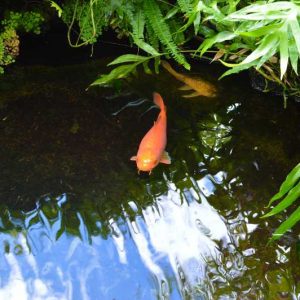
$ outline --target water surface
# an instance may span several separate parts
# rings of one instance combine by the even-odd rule
[[[278,243],[266,245],[273,231],[288,214],[268,219],[261,219],[268,201],[288,172],[299,160],[299,103],[290,102],[285,110],[281,98],[252,91],[246,77],[232,77],[217,83],[221,70],[213,66],[194,64],[193,73],[217,84],[220,92],[217,99],[200,98],[186,99],[178,88],[181,84],[164,71],[157,75],[140,74],[130,80],[106,89],[95,88],[84,90],[104,68],[106,60],[89,63],[64,67],[38,66],[15,67],[1,82],[0,139],[0,206],[0,252],[0,299],[246,299],[296,299],[300,297],[299,284],[300,280],[298,226]],[[158,113],[155,109],[149,110],[153,91],[160,92],[165,100],[168,113],[168,151],[172,159],[172,165],[159,165],[151,176],[137,174],[135,164],[128,159],[136,153],[140,140],[152,125]],[[140,105],[121,109],[128,103],[140,99],[149,99]]]

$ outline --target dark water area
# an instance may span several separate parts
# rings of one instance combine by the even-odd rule
[[[71,47],[68,41],[68,29],[62,21],[53,21],[43,30],[41,34],[37,35],[29,33],[23,33],[20,37],[22,41],[20,45],[20,54],[18,57],[17,61],[19,65],[35,65],[60,66],[71,65],[90,62],[96,59],[106,59],[111,56],[116,56],[128,53],[136,53],[138,48],[128,45],[127,39],[117,39],[115,33],[110,30],[105,31],[102,36],[100,41],[92,45],[89,44],[81,47]],[[75,31],[70,34],[71,42],[75,44],[78,38]]]
[[[300,161],[299,144],[299,103],[289,102],[285,110],[282,98],[259,93],[251,89],[246,77],[238,76],[216,81],[222,71],[217,66],[193,63],[193,76],[200,76],[218,85],[219,96],[215,99],[203,98],[186,99],[178,88],[181,84],[163,69],[159,75],[146,75],[142,72],[111,88],[86,88],[105,68],[108,59],[62,65],[19,65],[11,68],[0,83],[0,207],[0,299],[257,299],[298,299],[300,295],[299,243],[297,226],[277,243],[267,244],[273,232],[289,213],[267,219],[260,219],[267,210],[266,205],[289,171]],[[171,166],[159,165],[150,176],[137,174],[135,163],[128,159],[136,153],[141,139],[153,124],[159,111],[154,109],[146,112],[152,105],[152,91],[161,93],[167,106],[168,120],[168,151],[172,159]],[[139,99],[149,99],[138,106],[128,107],[120,111],[125,105]]]

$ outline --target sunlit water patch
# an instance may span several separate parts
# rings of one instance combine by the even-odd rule
[[[220,241],[226,245],[229,241],[229,237],[226,226],[219,215],[208,203],[202,194],[202,202],[199,203],[198,195],[192,190],[187,190],[182,194],[174,189],[170,189],[167,194],[158,198],[153,206],[150,206],[143,210],[143,216],[137,219],[132,222],[128,221],[131,235],[138,249],[140,256],[146,265],[153,273],[162,287],[166,289],[165,293],[168,299],[170,292],[175,290],[182,297],[189,295],[206,294],[207,290],[197,291],[197,288],[202,285],[206,275],[206,261],[209,259],[217,260],[220,253],[216,241]]]
[[[214,193],[216,187],[213,180],[222,185],[222,172],[214,176],[208,175],[197,181],[193,180],[193,188],[181,190],[173,183],[167,181],[168,192],[156,198],[152,204],[142,209],[140,213],[134,200],[129,202],[127,210],[123,208],[122,217],[109,219],[107,224],[109,233],[107,237],[91,236],[88,229],[79,212],[73,211],[77,219],[78,228],[74,228],[79,236],[74,236],[64,228],[62,212],[68,200],[65,194],[57,198],[55,203],[47,197],[37,203],[37,208],[17,218],[10,218],[10,222],[19,228],[14,234],[1,234],[1,243],[5,246],[1,261],[1,294],[4,299],[179,299],[213,299],[215,291],[214,282],[228,284],[237,277],[242,277],[246,269],[242,256],[250,256],[255,253],[255,249],[248,249],[242,254],[236,250],[239,240],[243,240],[256,228],[255,224],[245,223],[244,230],[238,230],[236,223],[244,221],[243,217],[228,222],[209,204],[208,197]],[[45,215],[50,201],[56,215],[50,218]],[[230,258],[224,258],[223,249],[230,251]],[[130,217],[128,209],[134,213],[135,217]],[[101,222],[96,223],[101,227]]]
[[[15,218],[11,221],[21,229],[13,235],[1,234],[1,241],[6,250],[1,257],[1,294],[4,299],[157,299],[181,299],[185,297],[205,297],[213,293],[205,283],[207,279],[207,261],[219,261],[221,253],[219,246],[226,247],[231,243],[227,227],[223,219],[209,203],[201,190],[205,189],[205,194],[212,193],[214,187],[209,179],[204,178],[197,183],[197,189],[187,189],[182,193],[174,184],[169,183],[169,191],[155,200],[153,204],[143,209],[141,214],[131,220],[124,208],[123,217],[109,220],[110,235],[106,240],[99,236],[92,236],[89,242],[88,231],[78,211],[76,215],[79,221],[79,237],[74,237],[65,232],[57,238],[58,233],[62,230],[61,206],[66,204],[67,195],[63,195],[57,199],[56,208],[59,213],[52,219],[48,219],[43,212],[42,202],[35,210],[25,214],[19,219]],[[136,204],[132,201],[128,204],[133,211],[137,212]]]

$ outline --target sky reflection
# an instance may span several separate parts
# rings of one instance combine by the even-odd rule
[[[195,294],[195,289],[204,279],[206,272],[206,262],[208,258],[214,260],[218,260],[219,249],[216,241],[221,241],[226,244],[230,240],[226,225],[215,209],[207,201],[203,193],[201,193],[201,199],[196,199],[197,194],[193,189],[185,190],[183,196],[180,190],[172,185],[172,189],[169,189],[168,193],[157,198],[154,204],[143,209],[142,217],[137,217],[134,221],[130,221],[127,216],[127,221],[130,234],[137,248],[140,257],[145,265],[155,277],[160,287],[164,283],[168,288],[169,293],[174,290],[174,286],[168,286],[169,282],[176,280],[176,287],[182,298],[187,294]],[[207,193],[212,192],[214,188],[212,182],[205,177],[197,183],[201,189],[205,189]],[[123,258],[124,254],[122,250],[118,256]],[[161,293],[161,297],[165,296]]]
[[[182,191],[170,182],[168,192],[156,198],[153,204],[147,206],[132,218],[123,208],[123,216],[117,219],[111,218],[108,222],[111,234],[105,239],[99,235],[90,237],[88,230],[81,214],[77,212],[79,236],[71,236],[65,231],[56,239],[63,223],[61,210],[56,212],[55,217],[49,218],[45,214],[41,205],[27,214],[23,223],[26,230],[13,234],[0,234],[2,242],[8,244],[10,249],[14,246],[14,251],[8,250],[1,258],[1,280],[0,299],[101,299],[120,299],[121,290],[123,299],[182,299],[188,295],[201,297],[205,291],[198,290],[206,276],[208,260],[220,260],[220,250],[217,242],[221,242],[225,245],[231,240],[226,225],[218,213],[207,201],[206,196],[212,194],[215,188],[210,175],[196,182],[197,190],[193,187]],[[67,203],[67,196],[63,195],[57,198],[57,209]],[[136,213],[138,208],[132,200],[128,206]],[[22,225],[20,220],[14,221]]]

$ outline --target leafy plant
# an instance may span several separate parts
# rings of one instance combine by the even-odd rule
[[[63,12],[61,7],[54,1],[50,1],[52,0],[48,1],[50,2],[50,6],[54,8],[56,11],[59,18],[61,17],[62,13]]]
[[[300,162],[288,175],[285,180],[282,184],[278,193],[273,196],[270,201],[268,207],[274,202],[282,199],[271,211],[262,217],[268,217],[272,216],[281,212],[294,203],[298,199],[300,198]],[[300,205],[276,230],[273,234],[272,240],[276,240],[280,238],[284,233],[295,225],[300,219]]]
[[[221,1],[206,0],[194,1],[189,0],[185,1],[178,0],[174,5],[168,3],[149,0],[141,2],[142,1],[120,1],[116,7],[110,9],[110,23],[120,36],[128,36],[137,47],[153,57],[161,55],[171,56],[180,64],[189,70],[189,66],[179,46],[184,44],[188,40],[198,35],[202,40],[200,46],[195,50],[188,50],[194,57],[198,56],[202,57],[212,47],[217,48],[213,60],[219,60],[230,69],[224,73],[222,77],[253,67],[268,80],[277,82],[284,90],[290,89],[290,94],[299,95],[297,75],[298,71],[298,64],[300,52],[300,28],[299,23],[300,7],[298,2],[280,1],[266,1],[258,2],[233,0]],[[130,66],[126,66],[126,74],[131,73]],[[120,68],[114,73],[110,74],[110,79],[113,74],[119,75]],[[108,0],[107,5],[113,5]],[[190,27],[194,27],[192,32]],[[125,66],[121,69],[125,70]]]
[[[190,67],[186,60],[184,55],[180,52],[178,45],[184,42],[184,35],[172,34],[180,28],[183,23],[174,19],[169,17],[165,18],[163,13],[169,12],[171,5],[166,2],[158,2],[154,0],[138,1],[120,1],[98,0],[89,1],[71,0],[62,6],[62,18],[69,28],[68,36],[70,45],[74,47],[78,47],[88,44],[93,44],[106,28],[110,27],[116,31],[119,38],[128,36],[133,44],[152,56],[158,56],[162,49],[165,54],[171,56],[180,64],[189,69]],[[71,36],[75,33],[74,26],[77,24],[79,28],[75,43],[71,40]]]
[[[127,54],[120,56],[110,63],[107,66],[120,65],[120,66],[114,68],[109,74],[105,74],[101,75],[98,79],[91,84],[91,86],[98,85],[106,85],[110,83],[114,80],[124,78],[128,76],[131,73],[135,72],[137,67],[142,64],[144,68],[145,72],[151,72],[148,66],[148,64],[149,60],[158,56],[143,56],[130,54]]]
[[[213,35],[206,38],[196,51],[202,56],[207,50],[214,46],[218,48],[215,59],[225,58],[221,62],[231,69],[224,73],[222,77],[253,67],[262,75],[267,79],[275,82],[284,87],[288,87],[292,88],[290,80],[284,77],[287,73],[289,63],[295,74],[298,74],[298,64],[300,53],[300,28],[299,24],[300,10],[299,2],[285,1],[280,1],[258,2],[244,7],[239,10],[235,11],[237,3],[233,3],[230,9],[225,10],[216,5],[208,6],[204,4],[204,1],[199,1],[197,9],[205,15],[210,11],[210,15],[206,18],[209,22],[218,23],[217,32]]]
[[[10,11],[4,20],[2,20],[1,25],[5,28],[10,28],[15,30],[19,30],[27,32],[32,32],[38,35],[41,31],[41,27],[40,29],[41,24],[44,20],[44,18],[41,14],[41,13],[33,11],[22,12],[18,12]]]
[[[129,40],[130,44],[135,46],[137,55],[141,51],[150,58],[155,58],[155,68],[157,72],[161,54],[170,57],[189,71],[190,67],[185,53],[189,53],[196,57],[201,57],[213,52],[212,61],[218,60],[230,68],[222,77],[250,68],[254,68],[269,81],[274,81],[290,94],[300,96],[300,82],[297,76],[300,51],[300,0],[282,1],[270,0],[266,1],[234,0],[217,1],[213,0],[179,0],[175,1],[139,0],[63,0],[57,1],[47,0],[42,10],[56,10],[57,14],[68,27],[68,36],[69,44],[73,47],[78,47],[95,43],[106,29],[113,29],[119,38],[125,38]],[[2,22],[2,30],[0,34],[0,65],[4,66],[13,61],[15,56],[4,50],[7,43],[2,35],[13,36],[13,40],[18,40],[17,30],[30,31],[36,33],[40,33],[40,25],[43,20],[42,14],[38,11],[32,12],[18,12],[6,13],[5,18]],[[118,70],[103,79],[125,77],[121,74],[129,74],[136,69],[136,62],[127,62],[127,66],[117,66]],[[183,49],[187,44],[187,40],[196,39],[201,41],[199,47],[195,49]],[[143,63],[146,72],[151,71],[147,66]]]
[[[156,2],[157,1],[151,0],[145,0],[144,3],[144,9],[145,13],[150,25],[160,41],[170,55],[172,55],[177,62],[182,65],[187,69],[191,69],[185,58],[180,52],[173,38],[169,27],[165,21],[163,17],[162,13],[159,7]]]
[[[0,74],[4,72],[3,67],[10,64],[14,62],[19,53],[19,37],[16,31],[27,32],[32,32],[39,35],[41,29],[40,28],[41,24],[44,20],[43,16],[37,12],[19,12],[9,11],[6,16],[1,22],[0,41]]]

